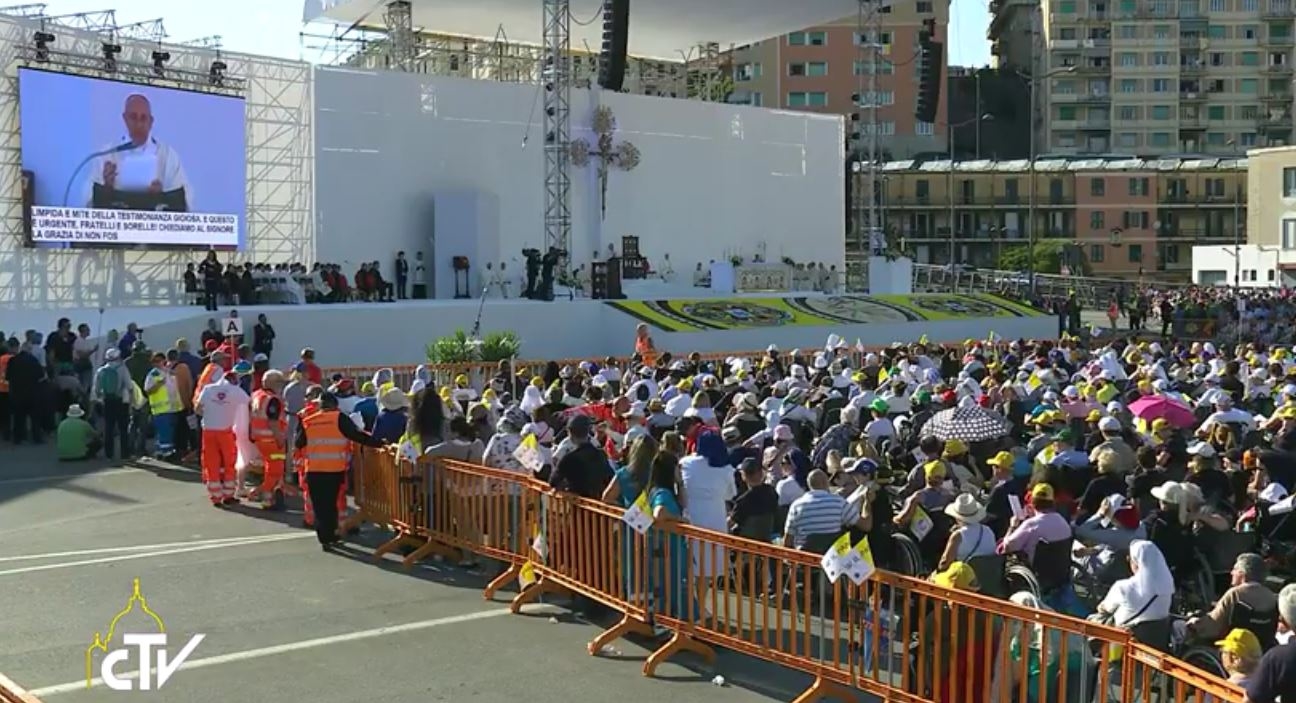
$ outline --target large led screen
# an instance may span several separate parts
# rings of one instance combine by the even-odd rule
[[[242,248],[246,237],[246,141],[244,100],[235,97],[129,83],[25,68],[19,71],[22,168],[31,199],[27,241],[34,246],[89,246]]]

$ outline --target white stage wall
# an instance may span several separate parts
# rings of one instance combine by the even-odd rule
[[[542,120],[536,86],[332,67],[315,68],[317,257],[352,271],[360,261],[379,260],[388,276],[396,250],[433,252],[429,239],[440,224],[455,222],[466,228],[442,233],[443,239],[462,244],[466,235],[478,244],[461,252],[437,245],[434,278],[450,276],[449,261],[456,254],[471,256],[475,279],[488,259],[521,269],[522,248],[544,248]],[[572,168],[572,257],[578,265],[628,235],[639,235],[642,253],[657,266],[669,252],[676,272],[683,276],[699,262],[756,252],[763,242],[767,259],[785,256],[844,267],[845,184],[842,176],[844,125],[841,117],[709,103],[576,90],[572,102],[573,137],[593,141],[589,127],[597,100],[611,107],[619,122],[615,141],[630,141],[639,148],[642,163],[633,173],[612,172],[608,187],[606,220],[601,222],[596,168]],[[438,208],[466,209],[463,213],[438,212]]]

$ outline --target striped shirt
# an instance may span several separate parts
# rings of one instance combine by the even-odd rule
[[[844,498],[828,491],[820,490],[812,490],[794,501],[789,508],[784,533],[793,547],[803,548],[810,536],[817,535],[836,535],[841,533],[850,511],[849,505]]]

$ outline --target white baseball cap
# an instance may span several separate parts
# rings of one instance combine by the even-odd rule
[[[1100,419],[1098,423],[1098,429],[1102,432],[1112,433],[1121,431],[1121,423],[1116,418],[1108,416]]]

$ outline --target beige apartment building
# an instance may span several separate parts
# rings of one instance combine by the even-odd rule
[[[997,56],[1029,65],[1032,36],[1029,16],[1039,14],[1043,57],[1037,88],[1045,95],[1046,124],[1039,154],[1133,154],[1144,155],[1201,154],[1242,156],[1248,149],[1287,144],[1292,141],[1294,0],[1040,0],[1037,12],[1028,0],[994,0],[991,33]]]
[[[1247,154],[1249,167],[1247,181],[1248,200],[1254,205],[1248,209],[1247,230],[1250,234],[1248,243],[1265,250],[1277,250],[1280,268],[1296,271],[1296,145],[1252,150]]]
[[[936,0],[916,0],[883,8],[875,23],[877,37],[868,29],[861,33],[859,18],[854,15],[822,26],[812,27],[736,49],[732,53],[734,89],[730,102],[775,108],[844,114],[861,113],[860,122],[853,123],[852,132],[862,138],[873,128],[869,110],[876,109],[876,124],[883,158],[907,158],[920,152],[945,152],[947,128],[944,122],[946,90],[942,91],[937,123],[921,123],[914,117],[918,84],[917,38],[924,20],[935,19],[938,40],[945,41],[949,3]],[[876,71],[876,90],[868,92],[869,71]],[[858,108],[852,99],[858,94],[863,105],[871,107]],[[947,84],[944,66],[941,73],[942,89]]]
[[[948,161],[898,161],[883,165],[883,218],[888,235],[919,263],[948,264],[950,260],[979,268],[999,268],[999,259],[1009,248],[1029,246],[1031,213],[1034,217],[1035,240],[1076,245],[1095,275],[1136,278],[1141,274],[1160,280],[1189,278],[1193,245],[1234,243],[1236,237],[1245,241],[1243,226],[1247,221],[1247,160],[1230,158],[1152,159],[1051,158],[1037,161],[1033,172],[1029,161],[967,161],[954,163],[952,172]],[[1296,210],[1296,152],[1289,152],[1293,201]],[[1296,215],[1292,215],[1292,246],[1296,255]]]

